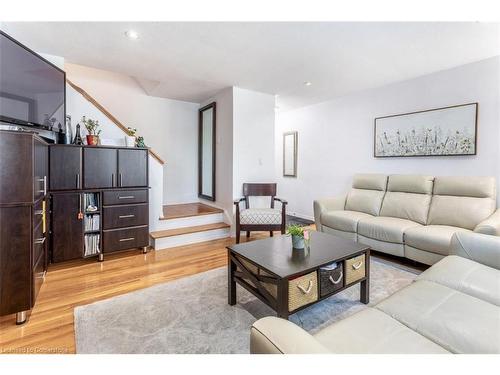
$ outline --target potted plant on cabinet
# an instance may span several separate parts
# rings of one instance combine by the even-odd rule
[[[135,147],[136,145],[136,136],[137,130],[138,129],[129,127],[127,128],[128,132],[128,135],[126,136],[125,137],[126,146],[129,147]]]
[[[88,134],[86,137],[87,139],[87,144],[90,145],[98,145],[99,143],[99,136],[101,132],[102,131],[98,129],[100,125],[99,126],[98,120],[87,119],[83,115],[82,121],[87,130]]]

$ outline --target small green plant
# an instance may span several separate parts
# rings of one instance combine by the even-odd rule
[[[100,125],[99,126],[98,120],[87,119],[85,118],[87,117],[83,116],[82,121],[89,135],[99,136],[101,132],[102,131],[98,129]]]
[[[304,236],[304,230],[301,226],[297,225],[291,225],[287,227],[287,233],[293,236],[305,237]]]
[[[135,136],[137,132],[137,130],[138,129],[129,127],[127,128],[129,136]]]

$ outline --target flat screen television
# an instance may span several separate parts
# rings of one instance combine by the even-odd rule
[[[28,126],[57,131],[60,123],[63,130],[65,121],[65,72],[0,30],[0,121],[5,123]]]

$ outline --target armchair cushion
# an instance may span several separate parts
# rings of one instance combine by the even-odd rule
[[[459,227],[440,225],[429,225],[427,226],[421,226],[409,228],[405,232],[405,244],[421,250],[423,250],[443,255],[449,255],[451,238],[456,231],[469,231]]]
[[[456,232],[452,238],[451,243],[451,254],[460,256],[464,258],[468,258],[484,265],[500,270],[500,237],[470,232]]]
[[[491,235],[500,236],[500,209],[497,209],[492,215],[485,220],[478,224],[474,230],[475,232],[485,234]]]
[[[282,222],[282,209],[262,208],[248,208],[250,209],[245,209],[240,212],[240,224],[245,225],[280,225]]]
[[[370,218],[374,216],[367,214],[363,212],[353,211],[349,211],[331,211],[323,213],[321,217],[321,223],[326,226],[330,228],[342,231],[356,233],[359,220],[363,218]]]

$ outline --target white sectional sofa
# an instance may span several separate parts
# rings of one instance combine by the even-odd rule
[[[417,280],[376,305],[367,308],[327,327],[312,335],[290,321],[274,317],[266,317],[255,322],[251,330],[250,346],[252,353],[351,353],[356,354],[383,353],[390,354],[401,353],[412,354],[425,353],[429,354],[450,353],[500,353],[500,237],[461,231],[452,236],[451,256],[447,256],[418,276]]]
[[[455,232],[474,232],[500,236],[500,211],[496,207],[496,185],[494,177],[438,177],[418,175],[401,175],[359,174],[354,176],[352,187],[348,194],[328,199],[314,201],[315,222],[317,230],[358,241],[369,246],[375,250],[411,259],[429,265],[433,264],[449,254],[450,240]]]

